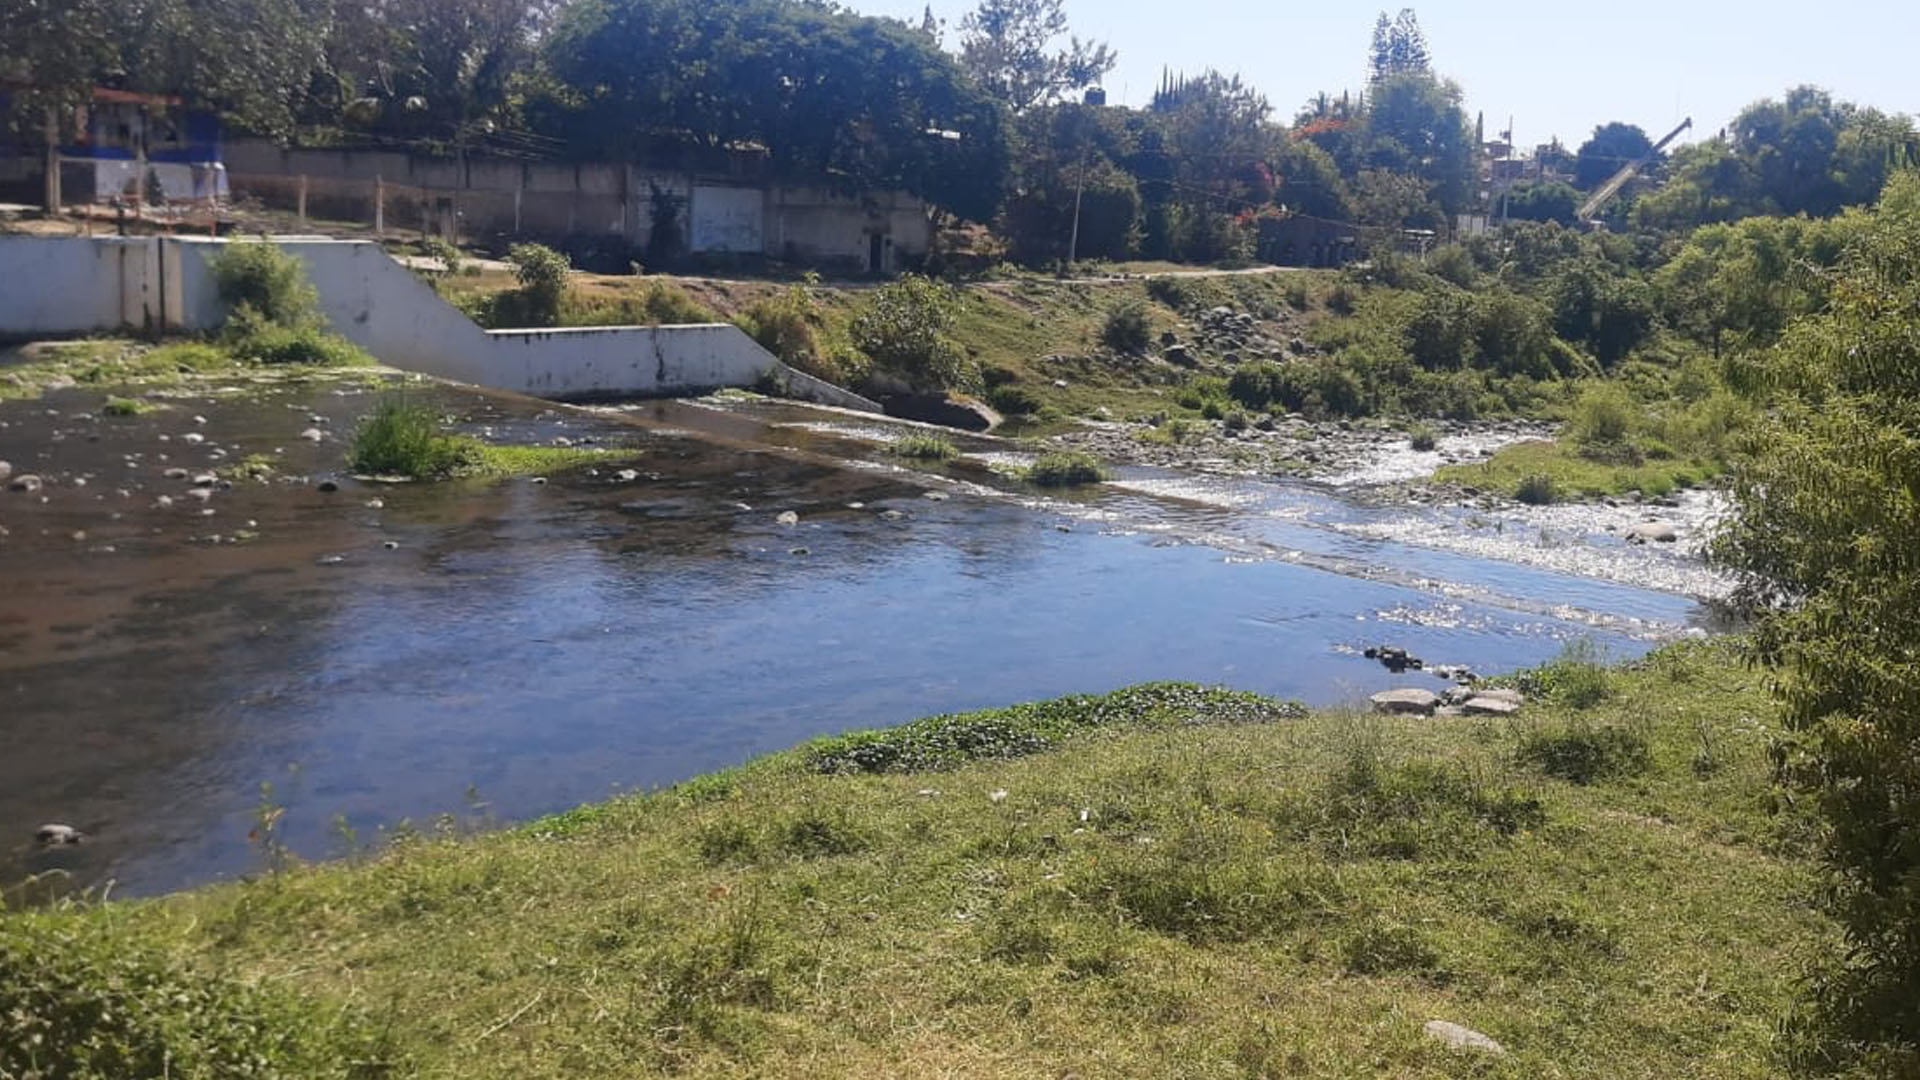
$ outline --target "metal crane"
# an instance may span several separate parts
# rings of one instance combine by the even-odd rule
[[[1681,134],[1692,127],[1692,119],[1688,117],[1655,145],[1648,153],[1626,165],[1592,194],[1576,213],[1577,218],[1582,224],[1591,225],[1605,207],[1644,166],[1660,154],[1663,149]]]

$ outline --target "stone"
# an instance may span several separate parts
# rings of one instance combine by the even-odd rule
[[[187,469],[179,467],[172,467],[164,470],[163,475],[166,479],[184,480],[189,478],[191,474]]]
[[[366,501],[364,505],[369,509],[379,510],[385,507],[384,500],[376,497]]]
[[[1432,715],[1439,704],[1439,696],[1428,690],[1413,688],[1377,692],[1370,699],[1375,712],[1402,715]]]
[[[890,509],[880,512],[879,517],[883,520],[894,522],[904,520],[908,515],[901,511],[896,509]]]
[[[388,540],[383,542],[383,547],[387,550],[397,550],[400,546],[399,542],[394,540]]]
[[[636,470],[630,469],[622,469],[615,474],[617,479],[622,482],[632,482],[638,479],[639,474]]]
[[[1176,345],[1167,347],[1163,352],[1162,359],[1169,363],[1187,367],[1196,366],[1197,362],[1189,349],[1185,345]]]
[[[210,488],[195,487],[190,489],[185,493],[188,497],[198,501],[204,503],[210,500],[215,492]]]
[[[300,432],[299,438],[306,441],[317,443],[323,441],[326,437],[325,433],[319,429],[311,427]]]
[[[799,515],[795,512],[790,510],[779,513],[776,518],[776,523],[783,526],[796,526],[799,522]]]
[[[84,838],[84,834],[70,825],[52,823],[41,826],[35,833],[36,843],[43,847],[58,847],[79,844]]]
[[[1521,691],[1511,688],[1488,688],[1473,692],[1473,696],[1483,698],[1508,702],[1517,706],[1524,704],[1526,699]]]
[[[14,478],[9,482],[8,487],[11,491],[31,493],[41,491],[43,484],[41,478],[33,474],[23,474]]]
[[[210,488],[215,486],[218,482],[218,478],[214,474],[208,473],[204,473],[193,476],[191,480],[192,485],[197,488]]]
[[[1511,716],[1517,714],[1521,708],[1519,704],[1502,699],[1483,696],[1477,696],[1470,699],[1459,708],[1468,715],[1489,716]]]
[[[542,476],[531,477],[529,483],[536,485],[545,485],[549,482],[547,477]]]
[[[173,506],[173,500],[170,496],[164,495],[159,495],[155,501],[155,507],[163,509]]]
[[[1673,543],[1677,541],[1678,535],[1675,526],[1668,522],[1655,520],[1641,522],[1627,528],[1625,532],[1625,538],[1629,543],[1644,544],[1648,542]]]
[[[1451,1050],[1480,1052],[1495,1056],[1506,1056],[1506,1050],[1501,1044],[1486,1035],[1452,1022],[1440,1020],[1430,1020],[1423,1026],[1424,1033],[1430,1038],[1443,1043]]]
[[[12,474],[12,465],[8,462],[4,460],[0,460],[0,480],[4,480]]]
[[[181,436],[182,441],[192,445],[197,445],[205,442],[205,436],[197,432],[190,432]]]
[[[922,493],[922,497],[930,501],[940,502],[941,501],[947,501],[950,497],[947,493],[939,491],[927,491]]]

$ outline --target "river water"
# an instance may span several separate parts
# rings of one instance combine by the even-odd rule
[[[323,383],[187,398],[144,418],[87,418],[101,396],[71,391],[0,410],[0,459],[50,479],[40,495],[0,492],[0,883],[55,871],[48,879],[145,895],[256,870],[261,856],[247,841],[268,783],[285,842],[306,858],[338,853],[342,823],[364,840],[402,822],[523,820],[624,791],[665,785],[826,733],[1149,680],[1196,680],[1336,705],[1394,685],[1442,685],[1417,672],[1395,677],[1358,654],[1369,644],[1396,643],[1431,661],[1493,673],[1539,663],[1583,635],[1623,658],[1701,626],[1718,583],[1680,547],[1629,548],[1606,532],[1628,518],[1607,510],[1481,511],[1372,504],[1358,488],[1129,469],[1093,491],[1051,498],[996,476],[1006,444],[961,439],[970,456],[949,466],[905,467],[880,449],[900,428],[791,405],[657,402],[588,412],[428,385],[412,389],[498,441],[590,440],[641,449],[630,480],[609,465],[533,480],[384,485],[339,478],[341,491],[321,493],[313,481],[340,472],[341,436],[374,399],[364,388]],[[269,451],[293,481],[237,484],[201,503],[166,468],[204,469]],[[36,852],[30,836],[45,821],[75,825],[90,837],[76,848]],[[1672,511],[1692,533],[1711,506]]]

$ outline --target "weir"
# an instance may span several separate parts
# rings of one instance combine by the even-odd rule
[[[878,404],[785,365],[736,326],[724,323],[638,327],[484,330],[373,242],[309,237],[273,237],[269,241],[302,260],[331,329],[389,365],[450,380],[558,400],[683,395],[730,387],[774,386],[787,397],[878,413]],[[55,237],[5,236],[0,240],[0,339],[23,340],[133,331],[201,333],[217,329],[226,317],[209,261],[225,243],[262,241],[166,237]]]

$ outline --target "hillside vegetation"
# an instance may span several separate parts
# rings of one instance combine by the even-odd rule
[[[1805,903],[1812,878],[1793,819],[1771,815],[1766,750],[1772,713],[1759,684],[1719,645],[1673,648],[1611,674],[1572,659],[1521,682],[1544,699],[1516,720],[1395,718],[1303,710],[1248,695],[1164,685],[950,718],[816,744],[654,795],[624,798],[488,836],[417,835],[371,858],[283,871],[163,900],[9,913],[0,926],[0,1069],[80,1076],[103,1052],[84,1042],[20,1042],[34,1026],[67,1037],[87,1009],[116,1018],[123,1041],[187,1058],[248,1023],[297,1075],[550,1076],[1254,1076],[1761,1077],[1775,1074],[1774,1033],[1810,956],[1833,947],[1835,930]],[[1499,1040],[1508,1056],[1463,1055],[1422,1035],[1428,1019],[1456,1021]],[[134,994],[125,973],[179,989],[179,999]]]

